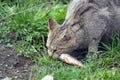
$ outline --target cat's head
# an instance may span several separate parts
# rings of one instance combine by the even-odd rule
[[[48,22],[49,26],[49,28],[48,26],[49,30],[48,37],[46,45],[48,49],[48,55],[51,57],[55,58],[59,57],[60,54],[65,53],[69,53],[76,49],[76,47],[77,49],[82,42],[83,44],[84,38],[83,40],[84,32],[84,31],[77,22],[72,22],[68,24],[64,23],[63,25],[59,25],[55,20],[51,19],[50,18]]]

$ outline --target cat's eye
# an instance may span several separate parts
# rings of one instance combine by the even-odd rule
[[[70,40],[70,36],[65,35],[63,39],[63,41],[67,41]]]
[[[57,51],[57,49],[55,49],[54,48],[53,53]]]

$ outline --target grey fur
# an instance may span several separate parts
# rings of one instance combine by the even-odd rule
[[[50,38],[49,36],[49,41],[47,41],[52,43],[47,45],[49,50],[52,51],[56,50],[55,54],[60,54],[65,52],[68,53],[76,49],[84,49],[88,48],[88,52],[93,52],[97,51],[99,42],[100,42],[102,37],[107,35],[109,36],[114,34],[120,30],[120,0],[73,0],[71,3],[69,8],[68,9],[67,15],[63,24],[55,30],[54,29],[53,34],[49,34],[52,36]],[[64,37],[70,37],[70,40],[69,38],[65,40],[65,39],[63,40]],[[79,7],[76,6],[80,5],[79,6]],[[53,36],[55,37],[52,37]],[[55,41],[52,41],[53,40]],[[49,54],[49,51],[48,52]]]

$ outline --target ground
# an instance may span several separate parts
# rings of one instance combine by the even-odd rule
[[[8,44],[0,43],[0,80],[1,80],[7,77],[11,78],[13,80],[29,80],[30,77],[30,73],[33,71],[30,69],[30,65],[31,66],[34,64],[29,58],[21,56],[17,56],[15,51],[12,45],[9,43]]]

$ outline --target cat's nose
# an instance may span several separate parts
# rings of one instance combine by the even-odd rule
[[[51,50],[48,50],[48,56],[51,57],[52,57],[53,53]]]

